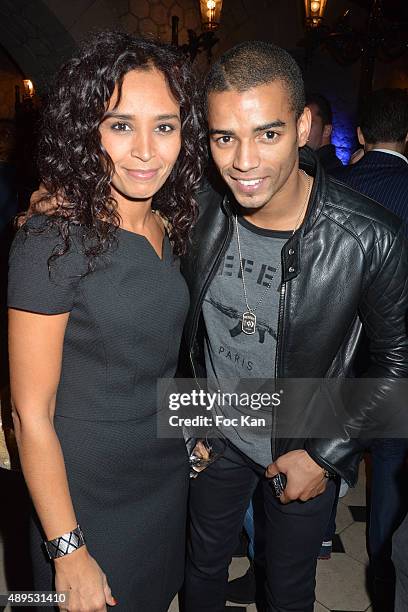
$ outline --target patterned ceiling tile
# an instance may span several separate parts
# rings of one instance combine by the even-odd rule
[[[150,7],[149,4],[148,0],[130,0],[130,11],[136,16],[140,18],[145,18],[149,16]]]
[[[117,16],[121,17],[125,15],[129,12],[129,0],[117,0],[111,5],[112,9]]]
[[[172,32],[170,24],[160,24],[162,25],[158,25],[158,36],[159,40],[165,43],[170,43],[172,38]]]
[[[185,27],[189,29],[193,29],[194,30],[200,27],[200,17],[198,12],[199,11],[192,8],[186,10],[185,15]]]
[[[176,2],[175,2],[170,6],[170,10],[169,12],[171,16],[175,15],[179,17],[179,29],[183,28],[184,26],[184,11],[182,7]]]
[[[161,2],[165,7],[170,8],[174,2],[174,0],[161,0]]]
[[[149,35],[157,36],[158,34],[158,28],[157,24],[153,22],[150,18],[145,18],[147,19],[141,19],[139,22],[140,31],[142,34]]]
[[[129,13],[128,14],[122,17],[121,20],[122,27],[124,28],[126,32],[134,34],[136,34],[140,33],[139,30],[139,21],[133,14]]]
[[[156,24],[161,25],[167,24],[167,22],[170,22],[170,16],[169,12],[167,8],[161,4],[157,4],[150,7],[150,17]]]

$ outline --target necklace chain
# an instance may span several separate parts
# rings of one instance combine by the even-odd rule
[[[248,302],[247,290],[245,280],[241,247],[239,230],[238,217],[236,213],[234,217],[236,228],[236,233],[240,264],[241,275],[244,297],[247,311],[243,316],[243,324],[242,328],[245,333],[255,333],[256,321],[255,312],[259,307],[271,286],[272,281],[269,282],[255,307],[251,308]],[[309,176],[302,170],[307,180],[306,196],[296,221],[295,226],[290,237],[291,239],[299,226],[304,212],[307,206],[310,194],[312,182]],[[253,331],[245,331],[244,327],[245,325],[245,318],[247,314],[253,322]]]
[[[248,303],[247,291],[246,286],[244,275],[244,271],[243,266],[241,249],[239,232],[237,215],[235,214],[236,233],[238,250],[239,252],[239,256],[241,275],[242,282],[245,302],[247,307],[248,312],[254,313],[257,309],[271,286],[271,282],[268,283],[261,297],[255,307],[251,308]]]

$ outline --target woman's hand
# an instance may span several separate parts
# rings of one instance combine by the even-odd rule
[[[86,546],[84,546],[74,552],[54,560],[56,575],[55,582],[56,592],[68,592],[68,601],[60,606],[61,610],[72,612],[105,612],[107,604],[114,607],[117,603],[112,594],[105,575],[95,560],[88,552]]]

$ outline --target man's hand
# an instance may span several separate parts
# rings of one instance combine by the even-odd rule
[[[319,495],[325,491],[327,479],[324,475],[324,469],[315,462],[305,450],[294,450],[283,455],[267,467],[265,474],[267,478],[271,478],[280,472],[284,473],[287,478],[287,484],[284,492],[279,498],[282,503],[288,503],[295,500],[307,501]]]
[[[29,209],[19,216],[17,222],[17,226],[20,227],[31,217],[35,214],[54,214],[62,205],[63,201],[63,194],[53,197],[49,197],[49,193],[43,183],[41,183],[38,189],[31,194]]]
[[[44,184],[41,183],[37,191],[33,192],[30,198],[30,206],[28,212],[29,214],[33,214],[33,211],[37,213],[44,214],[52,214],[60,207],[63,202],[63,194],[60,194],[54,197],[49,197],[49,194]]]

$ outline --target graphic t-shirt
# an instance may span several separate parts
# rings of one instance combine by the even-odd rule
[[[203,315],[207,332],[205,348],[205,356],[209,391],[231,393],[239,387],[243,391],[242,379],[271,379],[274,375],[279,301],[281,278],[281,251],[292,232],[280,232],[258,228],[241,217],[239,226],[242,260],[248,303],[256,316],[256,332],[249,336],[242,331],[242,316],[248,309],[245,301],[237,240],[236,229],[218,270],[207,291],[203,305]],[[245,427],[221,427],[222,432],[236,446],[254,461],[264,466],[271,463],[270,429]],[[230,405],[215,405],[214,412],[227,417],[236,416],[240,410],[239,406]],[[255,416],[262,417],[262,410],[273,411],[270,407],[261,409]]]

